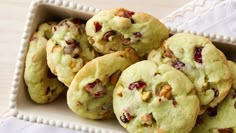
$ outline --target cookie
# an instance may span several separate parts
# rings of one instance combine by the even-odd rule
[[[66,19],[61,21],[58,25],[53,27],[53,34],[52,38],[48,41],[46,49],[47,51],[47,62],[49,67],[53,74],[57,75],[58,79],[62,82],[67,86],[69,87],[70,84],[76,73],[82,68],[85,63],[96,57],[96,55],[94,51],[91,47],[88,42],[86,33],[85,32],[85,25],[82,20],[77,19],[75,18],[73,19],[69,18],[71,19]]]
[[[196,90],[202,106],[201,107],[202,112],[208,107],[215,107],[218,103],[222,101],[227,94],[232,84],[231,74],[229,69],[227,60],[223,53],[218,50],[211,42],[211,41],[206,38],[199,36],[194,35],[187,33],[178,33],[171,37],[163,43],[162,47],[157,50],[153,50],[149,55],[147,59],[153,61],[158,64],[168,64],[181,71],[187,75],[194,84]]]
[[[235,133],[236,131],[236,64],[230,61],[229,62],[229,67],[232,74],[233,79],[233,83],[232,87],[229,92],[226,98],[219,104],[214,108],[210,108],[202,115],[198,117],[198,121],[197,123],[191,132],[192,133],[200,133],[198,132],[207,133]]]
[[[105,55],[94,59],[86,64],[76,75],[71,84],[67,93],[67,103],[70,109],[75,113],[82,117],[93,119],[99,119],[108,118],[113,116],[112,100],[112,96],[113,90],[118,79],[122,71],[130,65],[138,61],[138,57],[133,49],[125,49],[124,51],[120,51]]]
[[[157,133],[187,133],[191,130],[195,123],[198,114],[200,109],[200,103],[198,98],[195,92],[194,87],[191,81],[181,72],[165,64],[158,66],[153,62],[149,61],[142,61],[128,67],[121,75],[118,81],[114,90],[113,97],[113,106],[115,114],[119,122],[128,132],[141,133]]]
[[[37,32],[33,35],[32,40],[30,40],[28,53],[27,53],[26,57],[24,74],[24,78],[30,97],[34,102],[42,104],[51,102],[55,100],[63,90],[65,86],[57,80],[56,76],[53,75],[50,71],[47,65],[46,56],[46,49],[47,39],[50,38],[51,34],[51,29],[54,24],[46,23],[45,23],[41,25],[40,24],[39,28],[38,32]]]
[[[152,16],[144,13],[130,11],[126,9],[122,8],[115,8],[117,9],[104,10],[95,15],[87,21],[86,26],[86,32],[89,38],[88,38],[91,45],[100,53],[105,54],[124,49],[125,48],[130,47],[134,48],[137,52],[139,56],[143,56],[148,54],[151,50],[155,48],[159,48],[162,41],[168,38],[169,35],[168,30],[161,22]]]

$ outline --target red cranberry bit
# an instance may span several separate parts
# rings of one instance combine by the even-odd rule
[[[173,62],[172,61],[172,66],[177,69],[179,70],[186,65],[182,62],[177,60]]]
[[[133,34],[135,37],[136,38],[141,38],[142,37],[142,33],[138,32],[134,32]]]
[[[212,88],[212,89],[214,92],[214,97],[220,96],[219,95],[219,90],[218,89]]]
[[[72,40],[65,40],[65,41],[68,45],[65,46],[64,49],[63,48],[65,54],[69,54],[74,58],[78,58],[82,50],[80,47],[80,42]]]
[[[221,128],[223,129],[218,129],[218,132],[221,133],[233,133],[234,131],[234,129],[230,128]]]
[[[217,108],[216,107],[214,108],[210,107],[208,108],[207,109],[207,114],[211,117],[213,117],[217,115]]]
[[[174,98],[172,103],[174,107],[176,107],[178,103],[177,102]]]
[[[96,80],[97,81],[87,84],[85,88],[86,88],[86,91],[89,91],[90,88],[94,88],[98,81]]]
[[[55,26],[53,26],[53,31],[54,33],[57,29],[57,27]]]
[[[137,89],[137,90],[141,88],[145,88],[146,87],[146,83],[142,81],[136,81],[132,83],[131,83],[128,88],[131,90],[136,89]]]
[[[95,32],[96,32],[100,31],[102,27],[100,23],[96,21],[94,23],[95,28]]]
[[[129,11],[125,9],[121,8],[123,9],[119,9],[119,10],[115,15],[120,17],[131,18],[133,14],[134,16],[135,12],[131,11]]]
[[[72,40],[66,40],[65,42],[69,45],[74,46],[72,47],[80,46],[80,42]]]
[[[97,91],[99,92],[94,93],[92,96],[97,99],[102,97],[106,94],[102,91]]]
[[[194,56],[194,60],[199,63],[202,63],[202,54],[201,54],[203,47],[197,47],[196,49],[195,47]]]
[[[123,116],[120,116],[120,120],[124,123],[128,123],[131,119],[131,115],[126,111],[121,115]]]
[[[125,11],[125,16],[126,18],[130,18],[136,13],[132,11],[127,11],[129,10]]]
[[[232,89],[232,97],[235,98],[236,98],[236,90],[234,89]]]
[[[97,80],[93,82],[86,85],[85,87],[85,91],[92,96],[92,97],[98,99],[96,98],[100,98],[104,96],[105,94],[105,89],[102,85],[101,81],[97,79]]]
[[[196,125],[201,125],[203,122],[202,118],[199,116],[198,116],[196,121]]]
[[[77,18],[73,18],[71,21],[75,24],[78,24],[79,25],[84,23],[83,20]]]

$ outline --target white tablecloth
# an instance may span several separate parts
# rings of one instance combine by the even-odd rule
[[[163,18],[163,22],[167,25],[172,27],[176,27],[181,29],[185,29],[193,31],[203,32],[229,36],[232,37],[236,37],[236,0],[209,0],[203,1],[199,0],[199,6],[197,6],[193,9],[190,9],[187,13],[183,14],[182,14],[178,17],[176,17],[174,21],[168,21],[168,19]],[[72,133],[79,133],[79,131],[75,131],[71,130],[48,126],[49,125],[36,124],[19,120],[13,117],[9,116],[4,116],[0,121],[0,133],[53,133],[51,132],[58,133],[65,133],[63,132]],[[171,17],[171,15],[177,15],[174,13],[167,17]],[[184,7],[188,9],[188,6]]]

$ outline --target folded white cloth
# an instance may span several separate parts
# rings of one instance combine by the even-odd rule
[[[226,36],[231,37],[236,37],[236,0],[196,0],[178,10],[166,17],[162,20],[167,26],[174,28],[187,30],[192,31],[208,33]]]
[[[169,26],[193,31],[211,33],[228,36],[232,37],[236,37],[236,0],[196,0],[178,10],[172,14],[161,20],[165,23],[165,24]],[[74,131],[72,130],[53,127],[46,125],[32,123],[23,121],[10,116],[0,119],[0,133],[57,133],[65,133],[63,132],[72,133],[81,133],[78,131]]]

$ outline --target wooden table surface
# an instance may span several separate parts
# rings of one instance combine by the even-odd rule
[[[7,112],[9,95],[10,90],[13,78],[14,70],[16,62],[18,50],[19,50],[20,42],[23,31],[25,20],[27,13],[31,0],[0,0],[0,46],[1,44],[0,53],[0,117]],[[151,14],[156,17],[161,19],[175,10],[182,6],[191,1],[192,0],[146,0],[148,1],[140,0],[108,0],[70,0],[75,1],[83,5],[91,6],[102,9],[112,8],[119,7],[124,7],[133,10],[138,11],[142,11]]]

